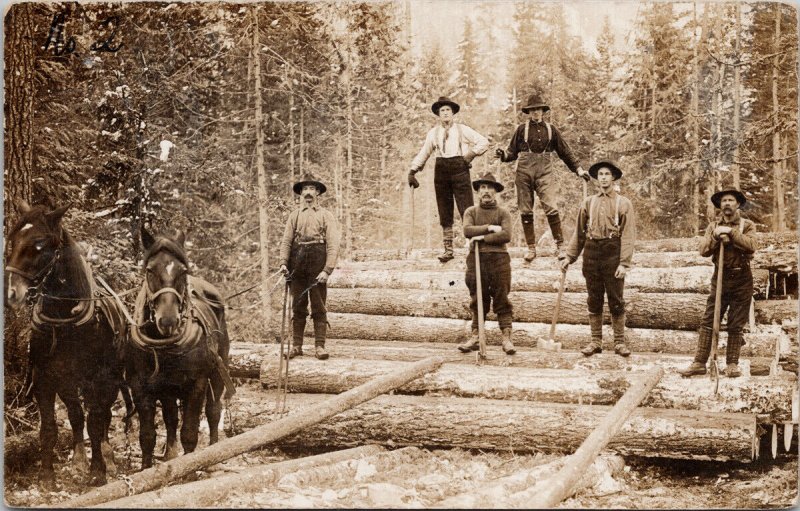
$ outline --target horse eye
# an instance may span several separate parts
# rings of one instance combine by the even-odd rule
[[[36,242],[34,246],[37,251],[41,251],[44,247],[44,243],[40,242]]]

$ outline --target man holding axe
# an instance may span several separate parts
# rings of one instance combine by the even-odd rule
[[[611,314],[614,334],[614,352],[626,358],[631,353],[626,344],[624,332],[625,326],[624,278],[631,265],[636,233],[634,212],[631,201],[617,193],[613,184],[624,175],[618,165],[612,161],[604,160],[593,164],[587,173],[598,182],[601,191],[584,199],[580,208],[576,228],[566,251],[566,257],[561,260],[561,268],[564,273],[583,251],[583,274],[586,280],[591,341],[581,352],[586,356],[602,352],[602,320],[604,295],[608,295],[608,303]]]
[[[735,189],[727,189],[713,194],[711,200],[715,207],[721,210],[721,216],[709,224],[701,243],[700,250],[701,256],[714,258],[715,269],[711,282],[711,289],[699,334],[698,344],[694,360],[689,367],[678,372],[683,376],[703,375],[707,373],[706,363],[711,352],[713,339],[715,320],[718,329],[719,319],[728,311],[727,328],[728,336],[725,374],[729,377],[737,377],[741,375],[738,363],[741,347],[745,344],[742,331],[748,319],[750,303],[753,295],[753,276],[749,265],[756,248],[754,236],[756,229],[754,222],[742,217],[739,210],[746,202],[745,194]],[[717,284],[720,271],[721,273],[721,287]],[[723,257],[719,258],[721,252]],[[719,306],[715,307],[717,301]]]
[[[472,315],[472,337],[457,347],[463,352],[478,350],[480,346],[479,322],[483,322],[491,304],[498,319],[503,338],[502,349],[507,355],[513,355],[516,351],[511,339],[512,331],[512,306],[508,299],[511,283],[511,272],[510,257],[506,245],[511,239],[512,218],[509,211],[498,205],[496,195],[505,188],[490,172],[471,183],[479,197],[479,204],[466,209],[463,220],[464,234],[468,241],[470,249],[467,259],[467,267],[465,280],[471,296],[470,307]],[[480,266],[476,265],[476,255]],[[480,282],[476,276],[480,274]],[[479,310],[484,314],[480,317]]]

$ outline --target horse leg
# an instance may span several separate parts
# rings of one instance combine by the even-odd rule
[[[184,450],[184,454],[190,453],[194,451],[198,442],[199,422],[206,390],[207,382],[206,378],[201,378],[196,380],[183,404],[184,408],[180,439]]]
[[[41,459],[40,483],[43,489],[50,491],[55,490],[55,475],[53,467],[54,455],[54,450],[57,439],[57,427],[55,415],[55,401],[56,391],[52,384],[46,384],[44,378],[38,378],[39,381],[34,380],[35,384],[34,396],[36,400],[40,415],[40,437]]]
[[[84,443],[84,412],[79,397],[71,392],[67,393],[59,393],[59,396],[67,409],[69,421],[72,429],[73,437],[73,453],[72,464],[79,474],[85,475],[89,470],[89,464]]]
[[[179,455],[177,440],[177,433],[179,418],[179,409],[176,399],[171,398],[161,399],[162,411],[167,434],[167,438],[164,457],[165,462],[175,458]]]
[[[222,408],[222,397],[224,390],[224,383],[221,378],[215,373],[211,378],[206,392],[205,411],[209,429],[209,445],[216,443],[218,440],[218,431]]]
[[[136,405],[139,414],[140,428],[139,436],[142,459],[142,470],[152,467],[153,463],[153,453],[156,441],[155,414],[155,399],[144,394]]]
[[[104,403],[96,395],[91,400],[87,399],[89,409],[87,423],[87,427],[91,443],[92,455],[90,469],[89,485],[98,486],[106,484],[106,457],[110,448],[107,441],[107,425],[110,420],[110,409],[104,407]]]

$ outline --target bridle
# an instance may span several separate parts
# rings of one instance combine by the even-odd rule
[[[27,288],[26,298],[28,305],[32,304],[38,299],[42,297],[50,297],[42,292],[42,291],[47,280],[52,274],[61,256],[61,244],[59,243],[54,252],[53,257],[35,274],[23,271],[8,264],[5,269],[7,272],[16,274],[33,283]]]

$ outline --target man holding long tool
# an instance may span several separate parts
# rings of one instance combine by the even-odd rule
[[[721,216],[708,225],[700,247],[701,256],[713,258],[715,267],[711,283],[711,289],[699,333],[698,344],[694,360],[690,366],[678,372],[685,377],[707,374],[706,364],[711,350],[716,298],[717,293],[721,294],[720,306],[716,314],[719,319],[728,311],[727,328],[728,336],[725,374],[729,377],[739,377],[741,373],[738,363],[741,348],[745,343],[742,332],[749,315],[749,309],[753,293],[753,278],[750,266],[751,259],[756,247],[754,236],[756,229],[754,222],[742,217],[739,210],[746,202],[745,194],[735,189],[727,189],[713,194],[711,200],[715,207],[721,210]],[[717,257],[720,251],[720,243],[724,244],[722,267],[722,287],[718,290],[717,281],[720,262]]]
[[[502,162],[511,162],[518,160],[515,182],[518,207],[528,250],[524,258],[529,263],[536,257],[536,240],[534,226],[534,191],[538,195],[547,218],[553,238],[559,252],[559,257],[563,257],[563,247],[564,241],[561,226],[561,219],[557,204],[558,198],[558,185],[553,174],[552,156],[554,151],[568,168],[578,176],[588,182],[590,176],[581,166],[558,129],[549,123],[543,121],[543,115],[551,108],[535,95],[531,95],[521,110],[530,117],[526,122],[518,126],[506,150],[499,148],[495,149],[495,155]]]
[[[625,304],[623,296],[624,278],[631,265],[635,239],[635,217],[631,201],[616,192],[614,182],[621,178],[623,174],[617,163],[605,160],[593,164],[587,173],[599,183],[600,192],[583,200],[579,212],[575,231],[566,250],[566,257],[561,260],[561,268],[564,273],[583,251],[583,274],[586,280],[588,296],[587,300],[592,341],[580,351],[587,357],[602,351],[602,320],[604,297],[607,293],[614,334],[614,352],[626,358],[631,353],[626,345],[625,334]]]
[[[435,154],[436,160],[434,171],[434,185],[440,224],[442,228],[444,252],[438,259],[443,263],[454,259],[453,246],[454,201],[462,218],[467,208],[474,204],[472,193],[470,189],[470,169],[472,160],[486,151],[489,143],[486,138],[468,126],[454,122],[454,116],[461,110],[458,104],[446,97],[440,97],[432,106],[433,113],[439,117],[439,124],[428,131],[422,147],[412,161],[408,175],[408,185],[414,189],[420,186],[415,174],[422,170],[431,154]]]
[[[472,314],[472,337],[457,347],[463,352],[478,350],[480,346],[478,300],[482,300],[484,320],[491,304],[498,319],[503,338],[502,349],[506,354],[513,355],[516,351],[511,339],[512,333],[512,306],[508,299],[511,283],[510,256],[506,247],[511,238],[512,219],[509,211],[497,204],[496,194],[502,191],[505,187],[490,173],[472,182],[472,187],[479,195],[479,205],[468,208],[464,215],[464,236],[469,239],[470,249],[467,259],[467,267],[465,280],[471,296],[470,307]],[[479,251],[481,281],[479,287],[476,275],[475,250]],[[480,286],[481,296],[477,295]]]
[[[322,361],[330,356],[324,349],[327,331],[327,316],[326,312],[327,280],[336,265],[340,241],[340,230],[334,215],[330,212],[318,205],[318,196],[326,192],[326,186],[308,174],[292,186],[294,193],[301,196],[300,207],[289,215],[280,248],[281,270],[290,282],[292,302],[293,345],[288,354],[289,359],[303,354],[303,337],[310,299],[315,338],[315,356]]]

